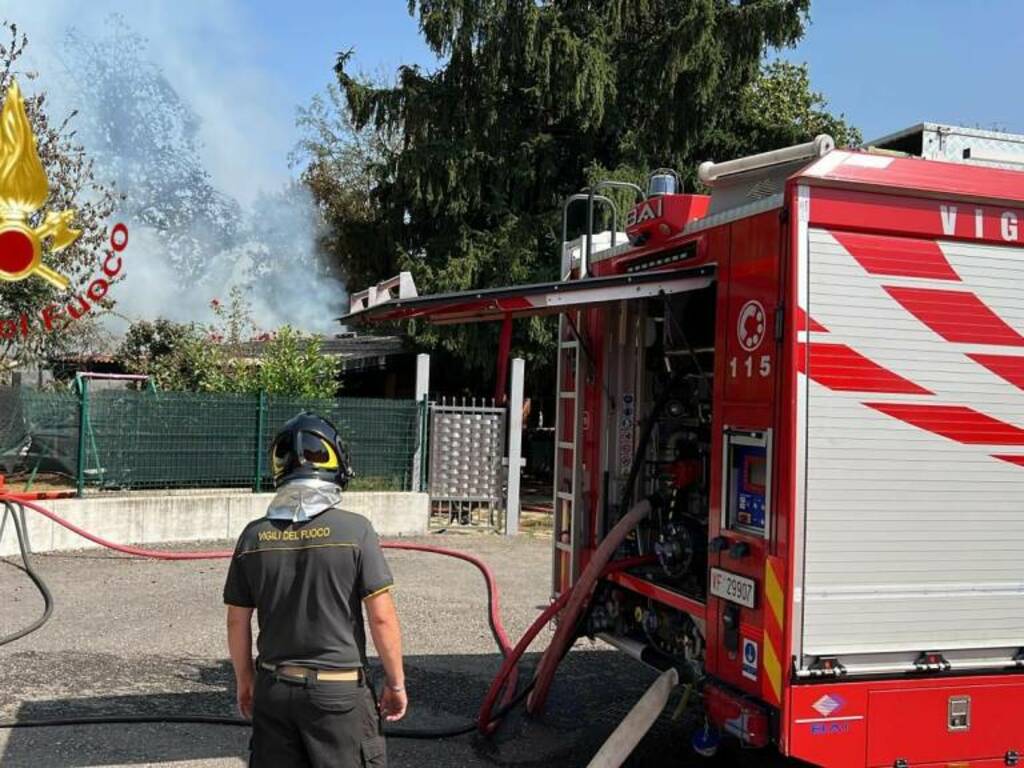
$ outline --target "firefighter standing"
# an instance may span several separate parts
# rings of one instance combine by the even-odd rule
[[[223,592],[227,607],[228,642],[236,679],[238,706],[243,716],[253,718],[250,766],[333,768],[387,765],[380,716],[392,722],[403,717],[407,706],[398,619],[390,592],[393,581],[370,521],[337,507],[350,474],[347,453],[334,426],[312,413],[303,413],[290,420],[276,437],[270,454],[276,493],[266,516],[250,523],[240,535]],[[365,674],[367,664],[362,606],[366,607],[372,637],[387,678],[379,704]],[[255,609],[259,627],[257,661],[252,660],[251,617]]]

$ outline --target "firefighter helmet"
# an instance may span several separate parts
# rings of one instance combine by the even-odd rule
[[[302,479],[317,479],[332,482],[344,489],[353,473],[350,466],[348,450],[336,428],[330,421],[311,412],[303,412],[294,417],[283,426],[274,439],[270,452],[270,460],[275,488],[293,480]]]

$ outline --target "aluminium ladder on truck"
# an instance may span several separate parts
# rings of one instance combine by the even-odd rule
[[[580,569],[580,554],[582,547],[581,500],[582,461],[580,447],[582,440],[582,375],[580,340],[576,331],[577,327],[568,314],[561,314],[559,319],[557,371],[553,516],[553,553],[552,586],[553,598],[557,596],[576,580]]]

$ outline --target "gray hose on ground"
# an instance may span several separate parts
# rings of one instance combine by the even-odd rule
[[[619,768],[629,756],[663,711],[672,692],[679,683],[678,671],[674,668],[669,668],[660,675],[638,701],[605,742],[586,768]]]
[[[536,675],[536,685],[527,702],[528,712],[535,716],[543,711],[556,669],[564,654],[575,640],[578,621],[588,605],[594,588],[602,571],[625,538],[651,511],[651,504],[646,499],[633,506],[627,513],[612,529],[599,545],[572,590],[572,594],[560,618],[554,637],[541,658]]]
[[[28,635],[40,628],[50,619],[53,611],[53,598],[46,584],[33,568],[30,558],[27,543],[27,534],[24,529],[18,513],[9,502],[3,502],[5,517],[9,515],[12,520],[20,551],[22,563],[21,569],[28,575],[38,589],[45,605],[42,614],[31,624],[13,633],[0,638],[0,646],[4,646]]]

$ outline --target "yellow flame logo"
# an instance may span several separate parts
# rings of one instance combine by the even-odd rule
[[[41,224],[34,228],[29,225],[29,217],[44,206],[49,194],[48,180],[37,152],[36,140],[28,120],[20,90],[16,82],[11,82],[0,115],[0,280],[12,282],[22,280],[35,274],[62,290],[68,287],[70,280],[42,263],[42,242],[51,237],[50,251],[58,252],[70,246],[82,232],[70,228],[76,211],[47,212]]]

